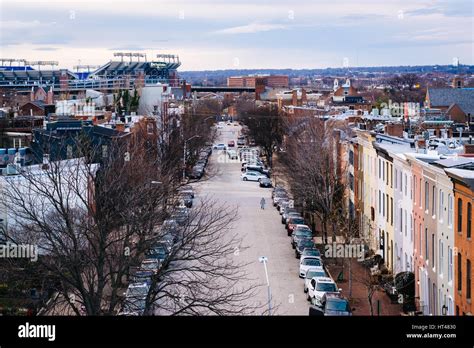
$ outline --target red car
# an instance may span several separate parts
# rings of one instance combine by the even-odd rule
[[[235,143],[234,140],[232,140],[228,142],[228,147],[235,147]]]

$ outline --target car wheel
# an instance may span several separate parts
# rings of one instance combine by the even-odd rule
[[[248,180],[245,176],[243,179],[243,181],[247,181]]]
[[[308,293],[308,290],[305,286],[304,289],[304,293]],[[308,296],[309,296],[309,295],[308,294]]]
[[[298,258],[298,254],[295,250],[295,258],[299,259]]]
[[[308,290],[305,291],[308,293],[306,297],[307,301],[312,302],[312,300],[309,294]]]
[[[295,249],[296,247],[294,243],[292,243],[292,248]]]
[[[258,182],[261,183],[261,179],[258,179]]]

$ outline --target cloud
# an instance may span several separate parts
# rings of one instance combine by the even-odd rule
[[[280,24],[273,24],[255,23],[251,23],[246,25],[230,27],[225,29],[214,31],[214,33],[219,34],[247,34],[254,33],[271,31],[276,30],[284,30],[288,28],[288,26]]]
[[[55,51],[59,50],[59,48],[53,47],[36,47],[38,48],[34,48],[34,50],[39,51]]]

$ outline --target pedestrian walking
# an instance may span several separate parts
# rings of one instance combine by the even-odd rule
[[[264,197],[262,197],[260,203],[261,209],[264,210],[265,206],[265,202],[266,204]]]

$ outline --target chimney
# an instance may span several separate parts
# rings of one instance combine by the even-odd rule
[[[462,78],[458,76],[456,77],[454,77],[452,83],[452,87],[455,88],[463,88],[464,84],[464,82]]]
[[[474,144],[472,144],[468,143],[470,144],[464,144],[464,153],[467,154],[474,154]]]
[[[400,123],[389,123],[391,124],[386,124],[385,128],[385,132],[387,135],[399,137],[403,137],[403,125]]]
[[[297,106],[298,100],[297,94],[297,90],[295,89],[293,90],[292,91],[292,104],[293,106]]]
[[[302,105],[306,105],[307,103],[307,96],[306,91],[303,87],[302,91],[302,95],[301,100]]]

